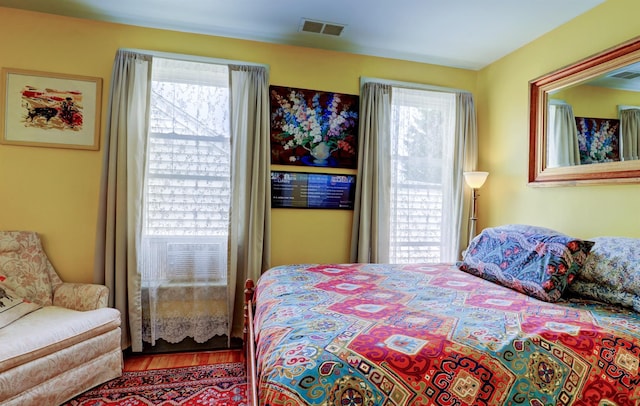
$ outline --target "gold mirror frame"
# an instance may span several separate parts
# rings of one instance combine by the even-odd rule
[[[611,162],[550,168],[546,167],[547,136],[546,132],[548,97],[550,93],[593,79],[603,74],[640,61],[640,36],[613,48],[609,49],[529,82],[530,98],[529,186],[555,186],[589,184],[618,183],[633,183],[640,182],[640,160]]]

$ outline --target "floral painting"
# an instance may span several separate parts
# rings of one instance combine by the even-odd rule
[[[609,162],[620,160],[619,144],[620,134],[620,119],[614,119],[592,118],[582,117],[576,117],[576,121],[578,133],[578,140],[580,156],[580,163],[585,164]]]
[[[359,96],[275,86],[270,86],[271,122],[271,164],[301,165],[327,167],[357,168],[357,138],[359,111]]]

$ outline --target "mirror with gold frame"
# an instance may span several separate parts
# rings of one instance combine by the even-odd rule
[[[606,134],[609,152],[614,143],[619,150],[617,155],[612,154],[599,160],[588,160],[589,146],[584,143],[597,138],[586,135],[577,123],[576,135],[570,134],[574,129],[560,131],[550,114],[556,104],[568,104],[574,111],[573,118],[596,117],[606,123],[620,123],[619,116],[621,110],[627,108],[640,109],[640,37],[614,47],[529,82],[530,103],[529,186],[553,186],[610,183],[631,183],[640,182],[640,158],[626,153],[622,155],[623,143],[627,149],[633,143],[621,135],[622,131],[615,135]],[[577,154],[580,148],[579,157],[559,164],[555,157],[558,146],[552,141],[558,138],[559,133],[563,144],[567,138]],[[621,89],[617,84],[611,85],[612,81],[638,84]],[[628,137],[632,125],[626,124],[624,136]],[[640,141],[640,129],[633,140],[637,145]],[[599,141],[597,146],[603,147]]]

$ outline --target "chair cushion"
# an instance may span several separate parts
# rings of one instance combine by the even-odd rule
[[[40,305],[45,306],[52,304],[53,289],[50,274],[56,274],[42,247],[39,236],[35,232],[21,231],[0,231],[0,274],[6,275],[5,285],[11,289],[18,296]]]
[[[120,326],[120,314],[118,310],[111,308],[105,308],[82,312],[55,306],[45,306],[22,317],[4,328],[0,328],[0,374],[17,366],[62,350],[117,328]]]

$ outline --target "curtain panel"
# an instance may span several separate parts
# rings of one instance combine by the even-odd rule
[[[475,104],[472,94],[465,92],[457,92],[456,97],[456,105],[457,109],[454,145],[453,174],[451,180],[452,216],[451,223],[453,227],[444,232],[450,244],[444,250],[447,260],[454,260],[460,258],[462,250],[466,248],[470,242],[470,236],[475,234],[475,223],[470,223],[472,191],[465,186],[463,172],[477,171],[478,151],[477,126]],[[452,234],[446,234],[452,229]]]
[[[228,337],[242,337],[243,325],[244,282],[247,278],[258,279],[262,272],[268,269],[270,265],[271,202],[270,173],[269,93],[267,69],[263,67],[230,65],[231,105],[231,136],[232,150],[230,224],[229,239],[230,243],[229,256],[229,284],[228,305],[232,321],[229,325]]]
[[[122,348],[131,346],[134,351],[142,351],[142,322],[140,288],[141,280],[137,267],[136,251],[140,236],[141,181],[145,163],[143,154],[147,130],[151,56],[128,51],[118,50],[114,61],[108,107],[102,175],[100,189],[94,272],[95,279],[109,288],[109,304],[120,311],[122,320]],[[130,150],[140,152],[131,155]]]
[[[620,111],[621,127],[621,158],[624,160],[635,160],[640,159],[640,109],[625,109]]]
[[[573,110],[571,105],[564,103],[556,102],[550,104],[549,111],[547,150],[548,155],[547,162],[547,167],[556,167],[580,165],[580,156],[577,127]]]
[[[227,251],[230,178],[230,135],[228,115],[229,103],[228,68],[223,64],[183,60],[163,57],[154,57],[152,63],[152,95],[150,103],[151,115],[145,155],[147,163],[143,177],[144,203],[142,213],[144,227],[143,236],[137,250],[138,268],[142,275],[142,339],[154,347],[159,339],[169,343],[178,343],[190,337],[197,343],[204,343],[216,336],[226,336],[229,320],[227,305],[227,276],[226,255]]]
[[[351,262],[371,263],[383,263],[388,262],[389,248],[389,220],[388,206],[384,202],[389,193],[390,133],[391,97],[391,85],[369,82],[362,85],[360,100],[360,116],[358,140],[358,173],[355,196],[350,257]]]

